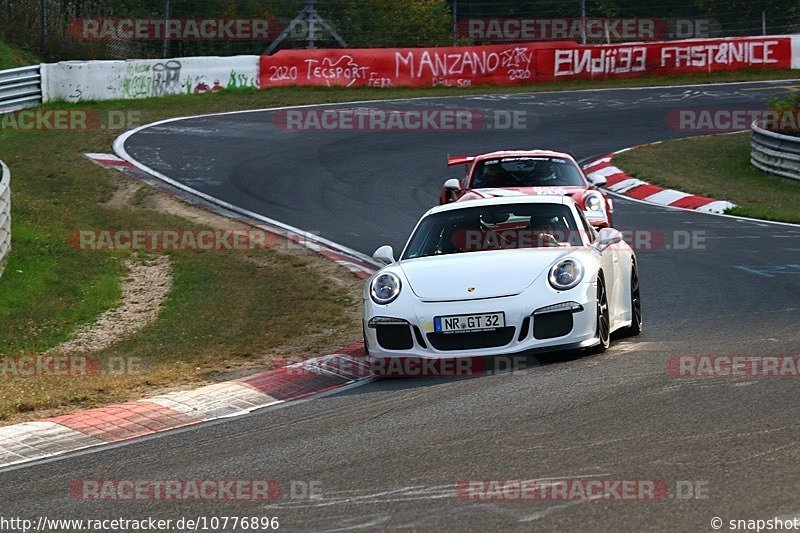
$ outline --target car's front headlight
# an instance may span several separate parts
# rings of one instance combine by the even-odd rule
[[[549,275],[549,281],[552,287],[558,290],[568,290],[573,288],[579,284],[582,280],[584,275],[584,269],[582,264],[575,259],[565,259],[554,265],[551,269]]]
[[[598,194],[591,194],[586,197],[585,202],[585,206],[587,210],[594,211],[602,211],[603,205],[603,201],[602,197]]]
[[[399,295],[401,290],[401,282],[398,276],[390,272],[386,272],[377,276],[371,283],[370,291],[372,300],[376,303],[382,305],[388,304],[395,300]]]

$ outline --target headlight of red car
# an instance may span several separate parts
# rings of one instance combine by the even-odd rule
[[[585,209],[588,211],[602,212],[604,205],[603,197],[599,194],[593,193],[586,196],[584,200]]]

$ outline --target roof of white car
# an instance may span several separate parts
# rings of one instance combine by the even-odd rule
[[[574,201],[568,196],[545,195],[533,196],[520,196],[498,197],[476,200],[471,200],[467,202],[456,202],[432,208],[427,212],[425,216],[436,213],[476,207],[498,205],[529,204],[558,204],[565,205],[574,204]]]

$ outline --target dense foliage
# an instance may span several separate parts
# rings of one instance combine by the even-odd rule
[[[70,24],[80,18],[164,18],[168,4],[171,18],[271,18],[285,25],[304,8],[307,0],[0,0],[0,39],[17,45],[50,59],[150,57],[211,54],[220,55],[261,53],[271,43],[263,41],[121,41],[84,41],[69,31]],[[350,47],[369,47],[446,45],[454,43],[453,12],[460,20],[470,18],[580,18],[582,2],[576,0],[317,0],[316,7],[319,13],[342,37]],[[666,0],[662,2],[647,2],[643,0],[585,0],[586,16],[598,18],[655,18],[671,20],[711,20],[714,34],[727,36],[761,34],[764,21],[769,34],[796,33],[800,25],[800,8],[797,0]],[[306,41],[299,35],[292,35],[281,44],[281,48],[306,47]],[[316,46],[339,46],[328,32],[320,31]],[[43,4],[46,9],[45,18],[40,8]]]

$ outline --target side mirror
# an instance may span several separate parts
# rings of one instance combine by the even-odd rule
[[[444,189],[451,191],[457,191],[461,189],[461,185],[459,180],[454,178],[450,179],[448,179],[444,184]]]
[[[594,176],[589,178],[592,185],[596,187],[602,187],[606,185],[607,183],[607,178],[604,176],[598,176]]]
[[[389,265],[395,262],[393,247],[389,246],[382,246],[373,254],[373,258],[377,261],[387,265]]]
[[[623,236],[621,232],[613,228],[602,228],[599,233],[599,237],[596,245],[601,252],[610,246],[622,242]]]
[[[460,181],[457,179],[448,179],[444,184],[444,186],[440,194],[439,203],[440,205],[444,205],[452,202],[457,199],[457,193],[461,187]]]

